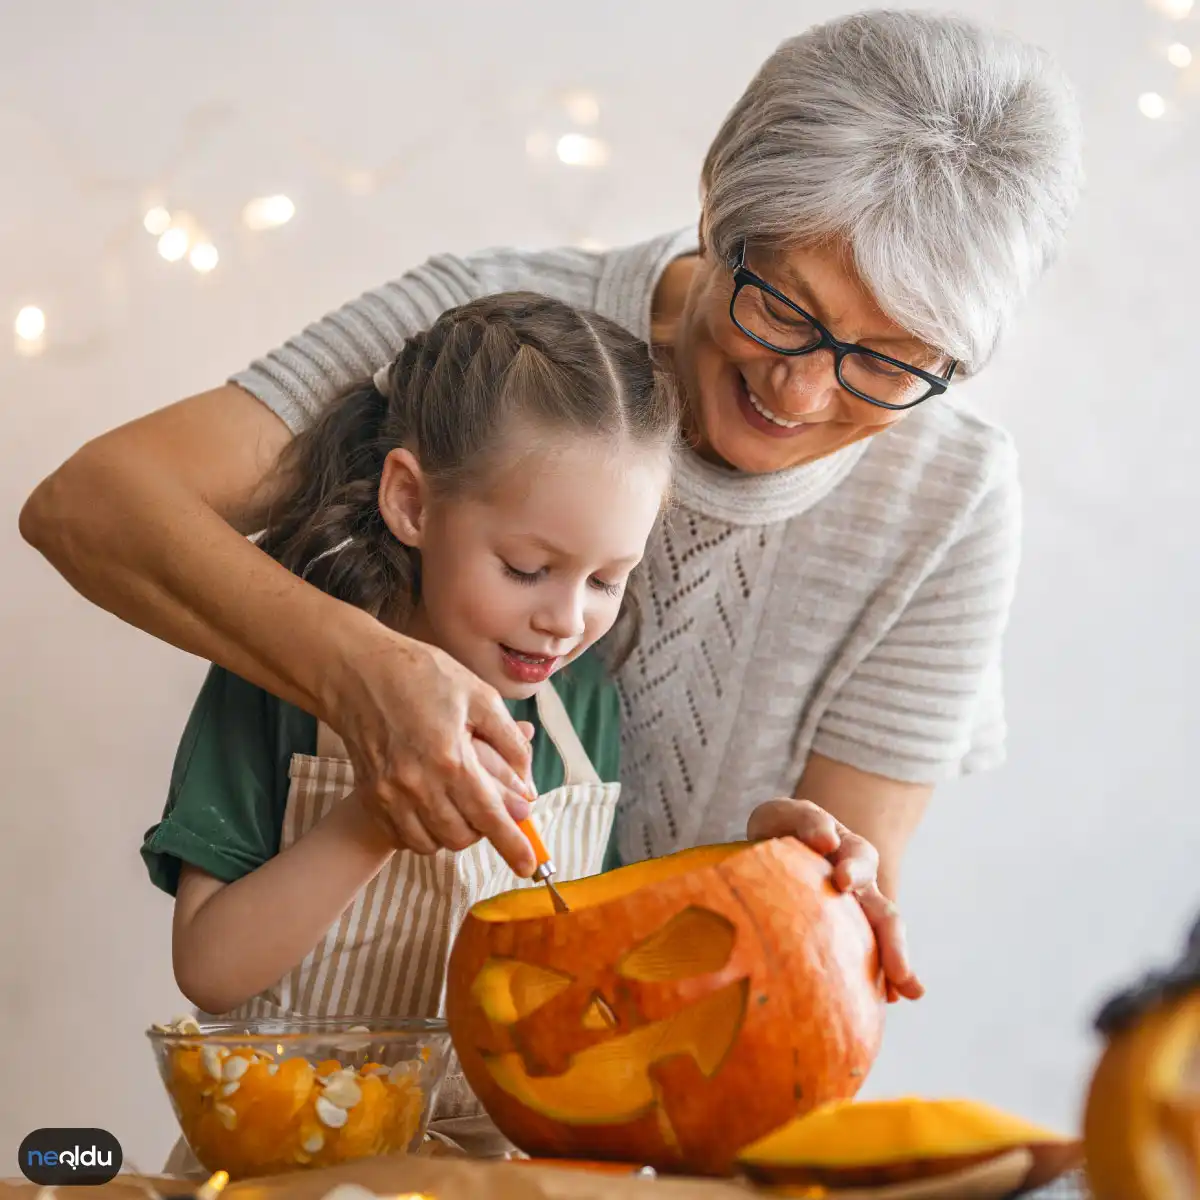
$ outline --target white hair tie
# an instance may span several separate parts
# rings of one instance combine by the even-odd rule
[[[307,580],[312,569],[321,561],[340,552],[353,544],[354,540],[353,536],[347,536],[337,544],[317,555],[308,562],[300,576],[301,580]]]
[[[386,396],[388,393],[388,382],[392,364],[390,361],[376,371],[373,377],[373,385],[377,391]]]

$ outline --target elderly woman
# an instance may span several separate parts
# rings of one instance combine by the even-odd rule
[[[997,765],[1004,751],[1000,647],[1017,571],[1020,508],[1014,448],[1004,433],[953,404],[954,383],[985,365],[1016,307],[1057,250],[1079,192],[1076,110],[1063,78],[1038,50],[958,19],[884,10],[832,21],[783,43],[764,65],[720,128],[703,165],[700,227],[603,254],[568,249],[437,257],[317,322],[219,387],[147,416],[86,446],[39,487],[22,512],[22,531],[83,594],[130,622],[229,669],[318,716],[344,736],[357,773],[398,845],[425,853],[488,836],[525,872],[534,864],[511,818],[529,811],[507,766],[524,771],[526,745],[496,694],[439,651],[399,635],[294,577],[246,540],[261,512],[260,480],[281,449],[344,386],[375,371],[444,309],[501,289],[539,290],[612,317],[662,350],[689,400],[676,508],[653,536],[642,578],[642,644],[617,678],[624,705],[624,795],[614,847],[625,862],[733,836],[797,835],[833,860],[838,885],[856,891],[876,929],[894,995],[920,996],[893,901],[905,847],[939,781]]]

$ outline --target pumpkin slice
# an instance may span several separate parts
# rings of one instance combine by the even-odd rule
[[[739,1162],[747,1174],[760,1181],[844,1188],[892,1185],[961,1172],[1018,1150],[1028,1151],[1029,1161],[1018,1186],[1038,1187],[1080,1163],[1082,1156],[1080,1143],[984,1104],[963,1100],[931,1100],[909,1097],[869,1102],[834,1102],[794,1120],[740,1152]]]

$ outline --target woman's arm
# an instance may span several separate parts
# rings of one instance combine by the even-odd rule
[[[427,854],[442,846],[460,849],[482,834],[523,875],[533,870],[532,852],[510,816],[527,814],[519,779],[527,770],[527,746],[496,692],[443,653],[390,631],[371,617],[304,584],[244,538],[262,501],[262,481],[291,433],[266,406],[236,386],[225,385],[141,418],[86,445],[33,493],[20,515],[21,532],[83,595],[124,620],[228,669],[327,721],[346,741],[366,800],[392,828],[397,845]],[[480,768],[472,746],[474,734],[491,742],[514,769],[507,794]]]
[[[36,489],[20,513],[20,531],[85,597],[130,623],[218,664],[313,713],[327,709],[331,684],[318,665],[328,656],[317,632],[337,603],[306,587],[244,539],[264,477],[291,436],[283,422],[251,395],[229,384],[155,412],[89,442]]]
[[[352,792],[302,838],[249,874],[229,885],[186,863],[181,872],[176,898],[173,932],[173,958],[176,983],[187,998],[207,1013],[225,1013],[274,984],[306,956],[393,854],[393,843]]]
[[[877,857],[877,881],[880,891],[891,901],[896,901],[903,855],[930,802],[933,790],[931,785],[908,783],[869,773],[814,753],[807,762],[796,795],[823,808],[837,821],[869,843]]]

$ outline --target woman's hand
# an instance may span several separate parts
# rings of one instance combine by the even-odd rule
[[[827,811],[806,800],[782,798],[763,803],[753,811],[748,821],[747,837],[754,841],[783,836],[794,836],[833,864],[833,883],[839,889],[856,895],[875,933],[887,985],[888,1001],[893,1002],[902,996],[912,1000],[920,999],[925,989],[913,972],[908,959],[905,930],[896,905],[883,894],[878,885],[879,856],[873,845],[833,818]]]
[[[519,876],[530,876],[536,863],[528,840],[515,824],[530,813],[528,737],[509,714],[498,692],[444,652],[421,642],[395,634],[364,614],[356,614],[355,646],[343,656],[339,677],[331,684],[322,716],[343,738],[355,769],[356,788],[364,804],[400,848],[429,855],[443,848],[459,851],[485,836]]]

